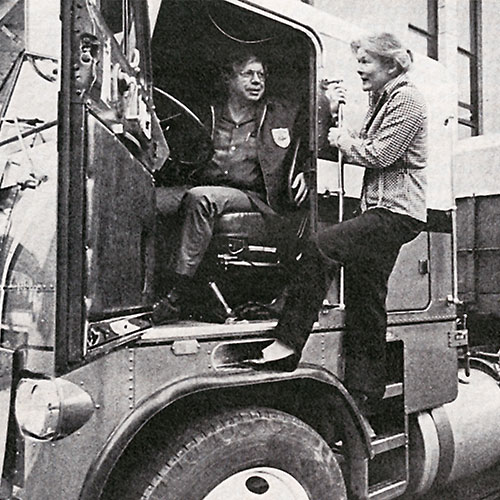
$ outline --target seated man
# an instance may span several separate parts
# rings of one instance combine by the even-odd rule
[[[257,211],[266,215],[281,211],[288,175],[290,151],[293,146],[292,130],[297,117],[297,106],[289,105],[265,97],[266,83],[266,69],[262,60],[253,53],[240,53],[231,58],[223,73],[228,95],[223,103],[211,107],[210,128],[214,153],[212,159],[197,174],[196,187],[157,188],[158,212],[163,215],[172,214],[172,207],[177,208],[176,200],[180,202],[179,213],[182,218],[179,241],[172,267],[174,278],[174,285],[166,296],[153,307],[152,321],[157,324],[175,321],[179,316],[181,299],[197,270],[210,243],[216,218],[226,213],[245,211]],[[303,173],[299,173],[291,185],[295,191],[294,200],[297,205],[301,204],[307,196],[307,189]]]

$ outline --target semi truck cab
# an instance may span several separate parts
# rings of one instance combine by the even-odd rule
[[[240,46],[257,45],[270,62],[268,90],[301,106],[305,127],[290,162],[305,171],[310,193],[305,205],[283,215],[294,224],[295,236],[313,238],[318,226],[349,218],[359,198],[360,171],[321,148],[320,137],[325,125],[320,80],[342,77],[351,94],[344,113],[354,125],[360,123],[367,103],[355,73],[349,43],[359,30],[304,3],[279,0],[96,0],[48,1],[26,0],[13,3],[2,25],[13,33],[0,84],[1,321],[0,498],[26,500],[61,498],[85,500],[153,498],[215,500],[222,498],[375,499],[416,496],[497,463],[500,448],[495,425],[500,399],[494,363],[487,355],[468,364],[467,330],[457,320],[455,216],[451,177],[455,95],[444,69],[436,62],[419,56],[412,77],[429,101],[429,219],[424,233],[403,248],[390,281],[388,343],[390,380],[386,389],[383,414],[372,422],[375,437],[343,383],[344,277],[342,271],[332,285],[296,372],[257,372],[237,366],[239,361],[255,354],[271,338],[277,315],[242,318],[240,305],[271,303],[286,287],[286,262],[294,248],[282,244],[283,225],[262,233],[254,215],[238,214],[219,223],[217,236],[193,295],[190,315],[171,325],[154,326],[150,319],[151,307],[163,288],[163,260],[174,229],[156,216],[156,191],[159,181],[179,185],[205,155],[206,136],[197,111],[217,96],[218,67],[226,52]]]

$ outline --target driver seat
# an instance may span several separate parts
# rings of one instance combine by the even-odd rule
[[[302,213],[298,214],[301,218],[298,229],[293,216],[289,217],[277,215],[264,215],[258,212],[239,212],[222,215],[216,223],[213,240],[213,246],[217,253],[218,262],[226,268],[233,266],[273,267],[280,263],[280,254],[293,236],[302,236],[305,228],[305,220]],[[296,229],[296,235],[293,230],[294,225]]]
[[[259,212],[235,212],[222,215],[217,221],[214,230],[211,247],[217,263],[225,271],[229,271],[232,267],[275,268],[281,265],[284,260],[295,257],[292,250],[297,247],[296,240],[304,236],[308,220],[308,213],[303,210],[294,210],[284,216],[277,214],[263,214]],[[292,204],[294,195],[292,185],[297,169],[297,159],[301,141],[296,142],[287,181],[287,198]],[[234,314],[215,281],[211,281],[210,286],[217,299],[224,308],[228,319],[234,319]]]

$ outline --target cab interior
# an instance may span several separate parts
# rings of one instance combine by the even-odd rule
[[[218,100],[223,92],[220,69],[228,53],[241,49],[251,50],[263,57],[267,65],[266,94],[299,104],[307,117],[314,98],[316,76],[314,47],[309,37],[295,27],[225,1],[213,0],[170,0],[162,2],[152,34],[151,50],[155,108],[170,149],[170,157],[155,175],[158,184],[169,187],[188,185],[190,172],[206,159],[207,133],[194,116]],[[235,319],[269,319],[277,316],[290,271],[290,260],[295,257],[291,243],[296,235],[305,237],[311,229],[315,200],[311,194],[300,208],[294,207],[274,220],[263,223],[260,214],[225,214],[216,226],[212,243],[197,274],[185,314],[190,319],[219,322]],[[168,263],[176,243],[175,235],[181,221],[173,217],[157,219],[157,233],[155,294],[161,297],[170,287]],[[300,137],[307,150],[311,138]],[[283,185],[284,196],[289,196],[288,185]],[[312,175],[308,178],[312,186],[315,181]],[[312,130],[308,122],[304,130]],[[304,165],[294,166],[306,170]]]

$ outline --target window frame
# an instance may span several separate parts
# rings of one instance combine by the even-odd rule
[[[408,23],[408,29],[415,34],[422,36],[427,40],[427,56],[438,61],[438,0],[427,0],[427,25],[425,29],[412,23]]]
[[[480,106],[481,98],[481,87],[480,83],[481,65],[481,54],[480,50],[481,44],[481,31],[480,27],[481,13],[481,0],[469,0],[469,28],[470,48],[463,48],[457,39],[457,56],[465,56],[469,61],[470,95],[470,102],[458,101],[458,107],[465,110],[469,111],[471,118],[467,119],[459,116],[458,121],[459,126],[468,127],[471,133],[470,136],[476,136],[482,134],[482,111]]]

